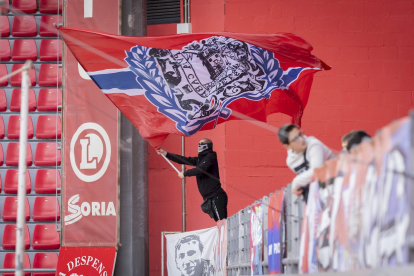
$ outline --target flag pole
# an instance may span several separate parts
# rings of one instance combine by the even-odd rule
[[[21,104],[20,119],[20,129],[18,175],[18,200],[17,217],[16,240],[15,261],[16,265],[15,276],[23,276],[23,267],[25,246],[24,243],[25,215],[25,209],[26,189],[25,184],[27,163],[26,165],[27,135],[28,105],[29,76],[29,71],[32,65],[32,61],[27,61],[23,67],[22,76]]]
[[[167,157],[162,154],[161,155],[171,166],[177,173],[181,173],[180,172],[171,162]]]
[[[182,231],[185,232],[186,230],[186,182],[185,178],[183,178],[181,179],[182,189]],[[184,136],[181,136],[181,155],[184,156],[185,154],[185,140]],[[185,165],[183,164],[182,163],[181,169],[183,174],[185,170]]]

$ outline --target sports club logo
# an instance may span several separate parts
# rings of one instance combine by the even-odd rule
[[[83,217],[92,216],[116,216],[115,206],[113,202],[84,202],[79,206],[78,201],[79,203],[80,198],[79,194],[77,194],[71,197],[70,197],[68,201],[68,205],[67,209],[70,214],[65,216],[65,225],[73,224],[78,221]]]
[[[93,182],[101,178],[107,170],[111,156],[111,144],[107,132],[99,125],[95,123],[84,123],[76,131],[72,138],[70,146],[70,160],[72,168],[78,178],[85,182]]]
[[[302,71],[310,68],[295,67],[284,71],[280,66],[279,60],[275,58],[273,53],[241,41],[230,38],[213,36],[207,39],[191,43],[179,50],[170,50],[136,46],[126,52],[127,56],[124,60],[129,64],[130,68],[137,76],[136,80],[145,91],[146,98],[157,107],[159,111],[177,123],[177,129],[187,135],[194,134],[207,123],[212,121],[216,124],[219,117],[226,119],[231,115],[231,110],[227,106],[232,102],[241,98],[257,101],[270,98],[271,92],[276,89],[287,89],[291,83],[297,79]]]

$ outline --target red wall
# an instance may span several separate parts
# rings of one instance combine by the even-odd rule
[[[373,135],[377,129],[395,119],[405,116],[413,105],[414,79],[414,0],[343,1],[335,0],[224,0],[192,0],[191,5],[191,19],[193,32],[219,31],[253,33],[291,32],[304,38],[314,46],[314,54],[332,66],[332,70],[316,74],[309,101],[303,117],[303,128],[307,134],[316,136],[333,149],[340,150],[340,137],[353,129],[365,129]],[[257,127],[246,121],[232,121],[219,126],[215,130],[202,132],[186,140],[186,154],[195,155],[198,140],[203,137],[211,137],[219,157],[221,179],[229,196],[229,216],[257,199],[286,185],[294,176],[285,166],[286,152],[278,142],[276,134],[268,129]],[[150,221],[150,267],[152,276],[160,275],[160,231],[181,231],[181,181],[163,159],[156,155],[153,149],[149,149]],[[200,211],[202,200],[198,193],[194,179],[187,178],[187,195],[188,231],[213,226],[214,222]],[[159,26],[148,27],[148,35],[175,34],[175,28]],[[269,125],[277,127],[291,120],[286,115],[274,114],[268,118]],[[169,137],[164,149],[174,152],[180,152],[180,137]]]

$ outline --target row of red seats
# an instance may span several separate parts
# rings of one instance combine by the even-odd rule
[[[55,194],[56,192],[60,194],[61,182],[61,178],[59,170],[51,169],[37,169],[34,184],[34,190],[36,194]],[[18,188],[18,169],[7,169],[4,179],[4,193],[9,194],[17,194]],[[30,174],[28,170],[26,170],[26,181],[25,185],[27,194],[31,194],[31,179]],[[2,189],[2,182],[0,177],[0,193]]]
[[[36,42],[34,39],[18,39],[14,40],[12,52],[11,50],[9,40],[5,39],[0,39],[0,61],[10,61],[11,58],[14,61],[22,61],[31,60],[36,61],[38,58],[38,54]],[[40,44],[39,59],[41,61],[60,61],[62,57],[62,41],[55,39],[42,39]]]
[[[37,13],[37,4],[36,0],[12,0],[11,7],[11,11],[14,13]],[[62,13],[62,4],[63,0],[39,0],[39,13]],[[8,13],[10,8],[9,0],[4,0],[4,4],[1,8],[1,13]]]
[[[48,268],[55,269],[57,266],[58,258],[58,254],[50,252],[51,253],[37,253],[34,255],[33,266],[32,268],[39,269],[43,269]],[[15,253],[6,253],[4,258],[3,265],[3,269],[15,269]],[[31,268],[30,258],[28,253],[24,253],[24,261],[23,266],[25,270]],[[32,276],[55,276],[55,272],[42,272],[40,273],[33,273]],[[3,273],[3,276],[14,276],[14,273]],[[24,276],[30,276],[30,273],[25,273]]]
[[[40,65],[39,73],[38,78],[38,86],[61,86],[62,80],[62,70],[58,64],[44,64],[46,63]],[[22,76],[21,74],[16,74],[10,78],[10,86],[21,86]],[[36,73],[34,67],[29,71],[30,85],[32,86],[36,86]],[[7,68],[5,64],[0,64],[0,78],[8,74]],[[20,69],[25,64],[13,64],[12,71],[13,72]],[[6,79],[0,82],[0,86],[8,86],[8,79]]]
[[[14,37],[34,37],[38,35],[37,28],[37,24],[35,16],[31,15],[15,15],[13,19],[11,31],[11,35]],[[39,27],[39,35],[42,37],[58,37],[58,31],[54,25],[62,24],[62,15],[42,15],[40,20]],[[0,19],[0,31],[1,37],[6,37],[10,36],[10,21],[8,16],[3,15]]]
[[[34,166],[60,166],[61,162],[61,154],[59,149],[58,151],[59,143],[49,142],[41,142],[37,144],[34,161]],[[10,142],[7,147],[5,164],[8,166],[18,166],[19,156],[19,142]],[[31,166],[33,162],[32,151],[30,143],[28,143],[27,146],[26,162],[27,166]],[[4,162],[3,155],[3,148],[0,144],[0,166],[2,166]]]
[[[36,105],[38,111],[58,111],[58,106],[62,105],[62,94],[60,89],[52,88],[43,88],[39,90],[37,105],[36,104],[36,95],[34,89],[29,89],[29,96],[28,103],[29,111],[36,111]],[[16,112],[20,112],[21,96],[21,89],[13,89],[11,96],[10,105],[10,111]],[[0,112],[7,111],[7,98],[4,89],[0,89]]]
[[[51,196],[46,197],[36,197],[33,208],[33,221],[51,221],[60,220],[60,205],[57,197]],[[3,208],[3,212],[2,217],[3,221],[17,221],[17,197],[5,197]],[[30,221],[30,206],[28,198],[26,196],[25,205],[25,217],[26,221]]]
[[[60,247],[60,234],[56,230],[56,224],[44,224],[42,225],[35,225],[33,233],[32,249],[36,250],[57,249]],[[16,225],[5,225],[3,233],[3,238],[2,245],[3,249],[8,250],[14,250],[16,243]],[[25,226],[24,241],[25,249],[30,249],[30,234],[29,229],[27,223]]]
[[[36,128],[36,139],[61,139],[61,120],[59,116],[55,115],[42,115],[38,117]],[[9,118],[7,128],[7,139],[20,139],[20,115],[11,115]],[[28,128],[27,126],[28,139],[32,139],[34,136],[34,131],[32,118],[30,115],[28,118]],[[5,129],[4,124],[3,117],[0,116],[0,139],[3,139],[5,136]]]

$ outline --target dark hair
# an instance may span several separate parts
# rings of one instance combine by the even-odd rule
[[[284,144],[289,144],[289,141],[288,136],[290,132],[294,129],[299,129],[299,127],[297,125],[293,124],[286,124],[282,126],[281,126],[278,131],[278,137],[281,143]]]
[[[349,139],[346,147],[348,151],[353,147],[361,143],[364,139],[369,138],[371,138],[371,136],[366,133],[366,132],[362,130],[358,130],[353,132]]]
[[[343,143],[347,143],[352,135],[353,135],[355,131],[352,131],[346,134],[341,138],[341,142]]]
[[[180,239],[177,243],[175,247],[175,260],[177,260],[177,252],[181,247],[182,244],[187,243],[194,240],[197,241],[198,241],[199,247],[201,254],[203,251],[203,245],[201,241],[199,236],[197,235],[190,235],[185,237],[184,237]]]

